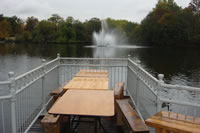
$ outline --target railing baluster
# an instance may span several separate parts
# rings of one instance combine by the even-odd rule
[[[159,92],[161,91],[161,87],[160,89],[162,83],[164,83],[163,79],[164,77],[164,75],[162,74],[158,74],[158,77],[159,81],[157,87],[157,111],[158,113],[161,109],[161,103],[159,99],[160,97],[159,96]]]
[[[46,103],[45,90],[45,83],[46,71],[45,73],[46,69],[46,62],[45,64],[46,60],[44,59],[42,60],[43,66],[43,70],[42,83],[42,102],[43,114],[46,114]]]
[[[1,104],[1,112],[2,120],[1,121],[2,125],[2,129],[3,133],[5,133],[5,126],[4,113],[4,106],[3,108],[4,104],[3,106],[3,101],[0,102]]]
[[[14,72],[9,72],[9,74],[8,72],[9,78],[11,82],[11,83],[9,87],[10,88],[11,100],[10,98],[11,106],[11,123],[12,133],[16,133],[17,132],[16,127],[16,108],[15,104],[16,100],[16,92],[15,83]]]
[[[60,76],[59,78],[60,74],[60,54],[58,52],[57,57],[58,61],[57,66],[58,64],[57,71],[57,86],[60,86]]]

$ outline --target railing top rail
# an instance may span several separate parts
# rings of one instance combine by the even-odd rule
[[[75,60],[118,60],[127,61],[127,58],[84,58],[70,57],[60,57],[60,59],[64,59]]]
[[[0,85],[7,85],[11,83],[10,81],[0,81]]]
[[[33,73],[33,72],[38,70],[42,68],[44,66],[42,65],[39,66],[23,74],[18,76],[18,77],[15,78],[15,80],[17,80],[29,74]],[[58,60],[58,58],[57,58],[55,59],[54,59],[46,63],[46,65],[48,65]]]
[[[144,69],[142,67],[138,67],[139,69],[147,75],[153,80],[156,82],[160,81],[154,77],[150,74]],[[135,65],[138,66],[138,64],[137,64],[129,58],[128,57],[128,61],[129,61]]]
[[[164,83],[162,83],[161,86],[162,87],[174,89],[180,90],[184,90],[191,91],[200,92],[200,88],[188,86],[178,85],[177,84],[175,85],[168,84]]]
[[[33,73],[33,72],[38,70],[42,68],[44,66],[40,65],[42,66],[39,66],[23,74],[16,77],[15,80],[17,80],[31,73]]]
[[[56,58],[46,63],[46,65],[48,65],[60,59],[58,58]]]

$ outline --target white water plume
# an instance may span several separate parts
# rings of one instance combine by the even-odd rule
[[[93,35],[93,44],[97,45],[99,47],[112,47],[119,44],[124,44],[126,39],[125,40],[125,36],[124,38],[117,29],[109,29],[108,25],[106,21],[107,20],[102,20],[101,27],[103,28],[98,32],[94,32]]]

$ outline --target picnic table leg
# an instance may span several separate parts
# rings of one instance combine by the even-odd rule
[[[99,124],[100,128],[102,128],[104,132],[105,133],[107,133],[104,127],[103,128],[103,124],[101,122],[101,118],[99,117],[98,116],[97,120]]]

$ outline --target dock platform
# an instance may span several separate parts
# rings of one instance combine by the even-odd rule
[[[115,117],[112,117],[108,118],[102,118],[101,121],[105,129],[108,133],[129,133],[129,131],[128,127],[124,125],[122,126],[117,126],[116,123],[116,119]],[[94,133],[94,124],[82,123],[81,122],[77,129],[76,133]],[[44,129],[40,126],[40,122],[42,118],[42,117],[38,119],[31,128],[28,133],[44,133]],[[61,127],[61,133],[66,133],[66,127],[69,125],[66,125]],[[103,130],[99,130],[99,133],[104,133]]]

